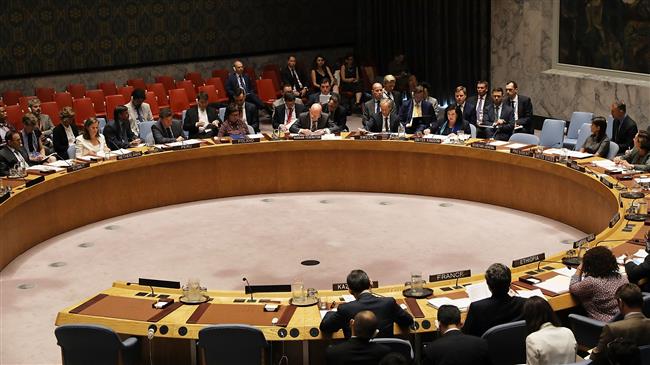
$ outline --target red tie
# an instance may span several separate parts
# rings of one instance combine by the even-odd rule
[[[292,118],[292,114],[293,110],[294,109],[290,108],[288,110],[287,120],[286,123],[287,125],[291,123]]]

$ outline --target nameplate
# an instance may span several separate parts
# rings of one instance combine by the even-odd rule
[[[595,234],[592,233],[592,234],[580,239],[573,242],[573,248],[576,249],[589,242],[591,242],[595,240]]]
[[[475,148],[490,150],[496,150],[496,146],[495,145],[491,145],[483,142],[474,142],[470,144],[470,147]]]
[[[611,189],[614,187],[614,184],[610,181],[604,176],[601,176],[600,178],[600,182],[604,184],[606,186]]]
[[[200,143],[189,143],[185,144],[182,144],[171,147],[171,150],[180,150],[191,149],[200,147]]]
[[[361,135],[357,138],[360,140],[389,140],[390,138],[390,134],[375,134],[373,135]]]
[[[241,138],[239,139],[232,139],[231,142],[233,144],[246,144],[255,143],[260,141],[259,139],[245,138]]]
[[[584,172],[586,171],[585,167],[580,165],[577,163],[573,161],[571,161],[566,163],[566,166],[570,168],[580,172]]]
[[[44,176],[40,176],[31,180],[26,181],[25,186],[28,188],[44,181],[45,179],[45,177]]]
[[[461,271],[457,271],[439,274],[434,274],[429,276],[429,282],[435,282],[447,280],[453,280],[461,278],[470,277],[471,275],[471,270],[459,270]]]
[[[552,155],[541,153],[535,153],[534,156],[534,158],[543,160],[548,162],[552,162],[554,163],[558,162],[559,158],[560,157],[556,155]]]
[[[510,151],[511,154],[513,154],[528,157],[533,157],[534,155],[534,151],[530,150],[526,150],[514,148],[511,148]]]
[[[319,135],[297,135],[292,138],[295,140],[321,140],[323,136]]]
[[[0,195],[0,204],[7,200],[10,197],[11,191],[10,189],[4,192],[4,193]]]
[[[525,265],[536,262],[545,260],[545,253],[542,253],[534,255],[515,260],[513,260],[512,265],[513,268]]]
[[[83,163],[78,163],[72,164],[72,165],[67,167],[66,170],[68,173],[80,170],[86,168],[90,167],[90,163],[86,162]]]
[[[443,142],[442,139],[436,138],[431,138],[415,137],[414,140],[414,142],[419,143],[425,143],[440,144]]]
[[[621,216],[620,217],[620,212],[618,212],[610,219],[609,223],[609,227],[611,228],[620,220]]]
[[[143,153],[140,151],[133,151],[128,153],[120,155],[117,156],[117,160],[123,160],[138,157],[142,156]]]
[[[332,290],[335,291],[340,291],[347,290],[349,289],[347,283],[336,283],[332,284]],[[373,288],[378,288],[379,284],[378,281],[372,281],[371,286]]]

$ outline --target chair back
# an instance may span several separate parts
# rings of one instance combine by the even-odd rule
[[[492,364],[498,364],[505,365],[526,363],[526,345],[525,341],[528,334],[524,320],[498,325],[487,330],[482,336],[488,343],[488,349]]]
[[[649,318],[650,318],[650,293],[643,292],[643,306],[642,311],[645,316]]]
[[[262,75],[262,79],[270,79],[273,83],[273,87],[275,91],[276,97],[279,97],[281,93],[280,82],[280,78],[279,73],[275,73],[277,72],[273,70],[263,70]]]
[[[546,147],[562,147],[565,123],[566,122],[562,120],[550,119],[545,119],[543,125],[540,136],[540,140],[539,145]]]
[[[94,325],[65,325],[55,328],[55,334],[57,343],[61,348],[64,365],[83,365],[81,364],[113,365],[117,364],[119,359],[119,353],[121,346],[121,342],[117,334],[110,329],[102,326]]]
[[[477,134],[477,127],[475,125],[471,124],[470,125],[470,134],[471,138],[476,138]]]
[[[193,84],[196,89],[200,86],[204,85],[204,81],[200,73],[201,72],[187,72],[185,75],[185,79],[188,80],[192,81]]]
[[[122,95],[125,101],[125,104],[129,102],[130,101],[132,97],[132,92],[136,89],[132,86],[128,85],[127,86],[123,86],[119,88],[118,89],[118,94]]]
[[[584,144],[586,140],[591,134],[591,122],[587,123],[585,123],[579,128],[577,139],[574,148],[575,151],[579,151],[582,147]]]
[[[146,141],[146,137],[150,134],[152,134],[152,126],[157,122],[153,121],[144,121],[146,122],[139,123],[139,138]]]
[[[103,90],[99,89],[93,90],[86,90],[86,97],[91,99],[97,117],[102,117],[106,116],[106,112],[105,95]]]
[[[162,75],[160,76],[156,76],[155,78],[155,82],[163,84],[165,90],[165,94],[170,90],[176,88],[175,83],[175,81],[171,76],[167,75]]]
[[[573,332],[578,345],[588,348],[593,348],[597,346],[602,330],[607,323],[584,316],[576,314],[570,314],[568,318],[570,326]]]
[[[158,107],[169,107],[169,101],[167,93],[167,89],[163,83],[158,82],[148,85],[147,91],[154,93],[157,100]]]
[[[612,160],[617,154],[620,148],[618,144],[612,141],[610,141],[608,154],[606,158]]]
[[[203,85],[198,88],[199,92],[205,92],[208,96],[208,102],[211,103],[215,103],[219,102],[219,99],[218,94],[214,85]]]
[[[146,84],[143,78],[134,78],[136,79],[131,79],[127,80],[127,85],[131,86],[135,89],[139,89],[146,90]]]
[[[65,107],[72,107],[73,105],[73,101],[72,96],[70,93],[66,92],[56,92],[54,96],[54,100],[58,105],[59,109],[61,110]]]
[[[35,89],[35,94],[38,99],[42,102],[50,102],[54,101],[54,97],[55,91],[53,88],[45,87],[38,87],[36,88]]]
[[[53,101],[49,101],[51,102],[45,102],[41,103],[41,109],[42,113],[48,115],[51,119],[52,121],[55,126],[60,124],[60,112],[59,107],[57,103]]]
[[[514,142],[526,144],[538,145],[539,143],[539,138],[535,135],[524,133],[515,133],[509,138],[509,142]]]
[[[614,125],[613,117],[610,115],[606,117],[607,126],[606,129],[606,134],[610,140],[612,139],[613,131],[613,123]]]
[[[220,77],[212,77],[206,81],[206,85],[214,85],[218,97],[217,102],[227,102],[228,100],[228,96],[227,96],[223,82]]]
[[[67,150],[68,159],[75,159],[76,157],[76,146],[77,145],[73,144],[69,146]]]
[[[22,95],[23,96],[21,91],[19,90],[6,90],[8,91],[4,91],[2,95],[3,101],[5,105],[15,105],[19,104],[19,99]]]
[[[221,79],[223,85],[224,84],[228,78],[229,72],[227,69],[216,69],[218,70],[213,70],[211,74],[213,77],[217,77]]]
[[[274,89],[272,80],[268,79],[258,79],[260,80],[255,80],[257,88],[257,92],[259,97],[264,103],[268,105],[272,105],[275,100],[276,94]]]
[[[106,99],[106,108],[107,120],[113,120],[114,109],[119,105],[125,105],[126,101],[125,97],[121,94],[118,94],[114,95],[106,96],[105,101]]]
[[[187,93],[185,89],[180,88],[178,89],[173,89],[169,91],[170,101],[170,105],[171,109],[175,116],[179,116],[183,111],[188,109],[190,106],[188,99]]]
[[[90,98],[80,98],[74,100],[73,105],[73,109],[75,113],[75,121],[78,126],[83,126],[85,120],[92,117],[96,117],[96,114],[92,102]]]
[[[567,138],[574,139],[578,138],[578,133],[580,129],[584,123],[590,123],[594,113],[588,112],[573,112],[571,118],[567,133]]]
[[[414,354],[413,349],[410,342],[406,340],[397,338],[375,338],[370,341],[372,342],[382,344],[389,347],[391,350],[391,352],[395,352],[402,355],[406,358],[410,364],[414,359]]]
[[[158,119],[160,111],[160,108],[158,104],[157,99],[154,93],[155,92],[147,91],[145,94],[145,102],[149,104],[152,114],[154,119]]]
[[[268,345],[262,332],[258,329],[254,327],[246,325],[216,325],[205,327],[199,331],[199,335],[198,346],[204,351],[205,361],[205,365],[220,364],[246,364],[251,365],[262,364],[263,349]]]
[[[244,69],[244,73],[249,76],[249,77],[251,81],[252,82],[257,79],[255,71],[256,70],[252,67],[245,67]]]
[[[641,364],[650,364],[650,345],[644,345],[639,347],[641,360]]]
[[[114,81],[106,81],[98,83],[97,88],[102,90],[103,91],[105,96],[114,95],[118,93],[117,87]]]
[[[180,89],[185,89],[188,100],[190,104],[196,99],[196,92],[194,87],[192,81],[188,80],[181,80],[176,83],[177,88]]]
[[[13,104],[11,105],[6,105],[5,108],[7,115],[7,119],[14,127],[17,131],[21,131],[23,128],[22,118],[24,114],[19,104]]]
[[[19,99],[19,104],[21,108],[21,110],[25,113],[29,112],[29,101],[36,98],[36,96],[21,96]]]
[[[85,96],[86,89],[84,84],[70,84],[68,85],[67,85],[66,89],[71,95],[74,99],[86,97]]]

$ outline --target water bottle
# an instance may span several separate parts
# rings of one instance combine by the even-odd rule
[[[398,139],[402,140],[405,139],[405,128],[403,124],[401,123],[399,123],[398,128]]]

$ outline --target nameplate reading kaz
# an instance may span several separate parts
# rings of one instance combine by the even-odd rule
[[[429,138],[415,137],[414,140],[414,142],[419,143],[425,143],[440,144],[442,143],[442,139],[436,138]]]
[[[534,151],[528,150],[519,149],[515,148],[511,148],[510,151],[511,154],[513,154],[528,157],[533,157],[534,153]]]
[[[239,139],[233,139],[231,140],[232,144],[247,144],[252,143],[259,142],[259,139],[243,138]]]
[[[620,217],[620,212],[617,212],[612,218],[609,222],[609,226],[610,228],[614,227],[615,224],[619,221],[621,216]]]
[[[496,150],[496,146],[495,145],[491,145],[483,142],[474,142],[469,145],[473,148],[476,148],[490,150]]]
[[[334,283],[332,286],[333,289],[331,290],[338,291],[348,290],[348,286],[347,283]],[[378,281],[372,281],[372,283],[371,287],[374,288],[378,288],[379,284],[378,285]]]
[[[80,170],[86,168],[90,166],[90,163],[86,162],[84,163],[76,163],[72,165],[67,167],[66,170],[68,173]]]
[[[589,235],[576,241],[574,241],[573,246],[574,249],[578,248],[587,243],[595,240],[595,233],[594,235],[593,233]]]
[[[117,156],[117,160],[123,160],[132,158],[142,156],[143,153],[140,151],[132,151],[132,152],[120,155]]]
[[[470,277],[471,275],[471,270],[459,270],[461,271],[457,271],[439,274],[434,274],[429,276],[429,282],[435,282],[447,280],[453,280],[461,278]]]
[[[321,140],[322,138],[322,136],[318,135],[297,135],[292,138],[295,140]]]
[[[604,184],[606,186],[611,189],[614,187],[614,184],[610,181],[604,176],[601,176],[600,178],[600,182]]]
[[[513,268],[536,262],[545,260],[545,253],[541,253],[539,254],[533,255],[528,257],[520,258],[522,259],[513,260],[512,265]]]
[[[542,153],[536,153],[535,155],[534,153],[534,158],[540,159],[546,161],[556,163],[554,162],[558,162],[559,158],[559,156],[555,155],[550,155]]]

